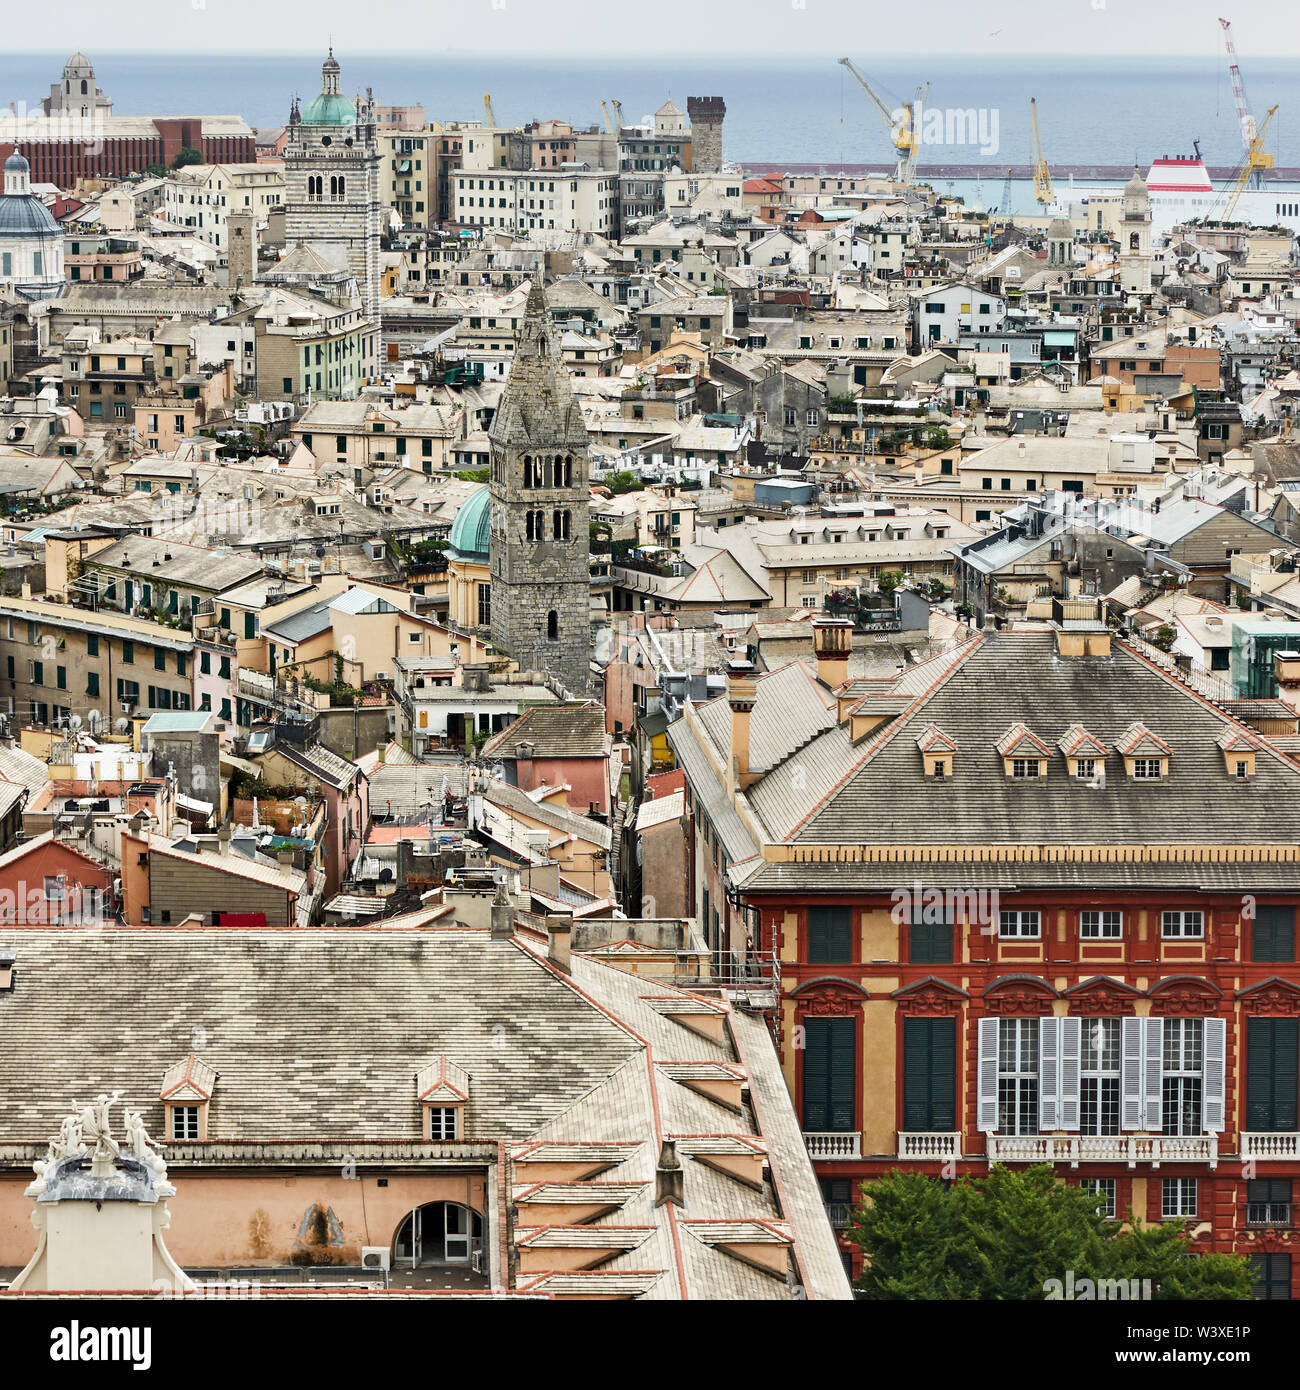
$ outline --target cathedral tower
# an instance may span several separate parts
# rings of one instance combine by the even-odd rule
[[[353,272],[367,318],[379,319],[380,278],[379,259],[382,224],[379,147],[373,102],[368,95],[354,103],[340,93],[340,67],[331,50],[322,67],[322,91],[299,113],[296,102],[291,112],[285,151],[285,235],[287,243],[307,242],[335,256]]]
[[[586,695],[590,679],[589,518],[587,432],[561,357],[558,330],[550,320],[540,281],[532,282],[508,380],[488,434],[491,444],[490,513],[491,638],[525,669],[557,676],[572,694]]]

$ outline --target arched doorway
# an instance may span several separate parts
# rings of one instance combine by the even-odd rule
[[[482,1249],[483,1221],[481,1214],[462,1204],[451,1202],[432,1202],[424,1205],[407,1214],[394,1236],[393,1250],[395,1262],[413,1268],[423,1265],[463,1265],[471,1263],[472,1255]]]

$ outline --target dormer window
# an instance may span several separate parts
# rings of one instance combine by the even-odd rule
[[[1226,728],[1216,741],[1224,754],[1226,769],[1230,776],[1240,780],[1250,780],[1255,776],[1257,743],[1243,732]]]
[[[933,723],[927,723],[917,738],[917,746],[923,754],[924,775],[942,781],[950,775],[957,747],[956,742]]]
[[[1022,723],[1017,722],[1010,727],[997,742],[996,748],[1003,758],[1005,774],[1014,779],[1043,778],[1047,773],[1047,765],[1051,755],[1048,746]]]
[[[165,1113],[165,1132],[172,1142],[201,1142],[207,1140],[209,1104],[218,1074],[213,1067],[192,1053],[165,1072],[160,1093]]]
[[[1172,751],[1169,745],[1165,743],[1140,722],[1132,723],[1118,741],[1117,748],[1124,760],[1126,772],[1133,780],[1160,781],[1168,776]]]
[[[1083,725],[1077,723],[1070,726],[1058,741],[1058,746],[1065,757],[1069,776],[1090,781],[1104,772],[1108,748],[1102,741],[1089,733]]]
[[[418,1101],[422,1108],[421,1135],[433,1141],[448,1141],[464,1137],[464,1109],[468,1102],[469,1074],[445,1055],[439,1055],[417,1073],[415,1078]]]

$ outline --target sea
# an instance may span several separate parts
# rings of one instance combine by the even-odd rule
[[[1036,97],[1044,150],[1051,166],[1148,164],[1154,156],[1192,154],[1194,140],[1210,166],[1236,167],[1244,149],[1224,57],[1211,51],[1201,57],[1053,55],[960,58],[949,55],[848,53],[892,108],[914,98],[919,84],[930,83],[925,108],[938,141],[924,135],[918,163],[945,166],[947,177],[930,179],[935,187],[984,208],[1026,213],[1034,208],[1029,181],[1015,179],[1006,202],[1002,168],[1032,163],[1029,98]],[[584,126],[601,121],[600,98],[621,100],[625,123],[640,122],[670,98],[684,110],[688,95],[721,95],[725,100],[724,156],[755,172],[798,164],[834,169],[844,164],[891,168],[892,151],[885,123],[834,52],[815,57],[620,54],[567,56],[453,52],[426,55],[339,51],[346,93],[372,89],[379,104],[421,103],[431,120],[482,119],[484,92],[503,126],[556,117]],[[233,113],[255,126],[283,125],[294,93],[309,99],[318,89],[322,51],[288,54],[92,54],[98,82],[120,115]],[[1240,61],[1257,118],[1279,102],[1267,143],[1279,169],[1300,166],[1300,111],[1289,115],[1284,99],[1295,92],[1296,60],[1243,55]],[[0,53],[0,104],[33,109],[58,79],[67,53]],[[952,166],[985,166],[982,176],[961,177]],[[1070,183],[1068,174],[1057,174],[1058,193]]]

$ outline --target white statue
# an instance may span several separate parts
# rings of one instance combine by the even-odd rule
[[[116,1089],[110,1096],[102,1092],[90,1105],[80,1106],[80,1126],[84,1144],[94,1144],[91,1154],[92,1166],[100,1168],[111,1167],[120,1154],[120,1147],[111,1135],[110,1109],[124,1093]]]
[[[79,1115],[75,1113],[65,1117],[61,1123],[59,1134],[50,1141],[49,1159],[56,1160],[72,1156],[79,1156],[84,1153],[81,1119]]]
[[[124,1110],[126,1137],[134,1156],[140,1159],[153,1170],[157,1180],[166,1179],[166,1168],[165,1161],[152,1145],[159,1141],[151,1141],[140,1111]]]

